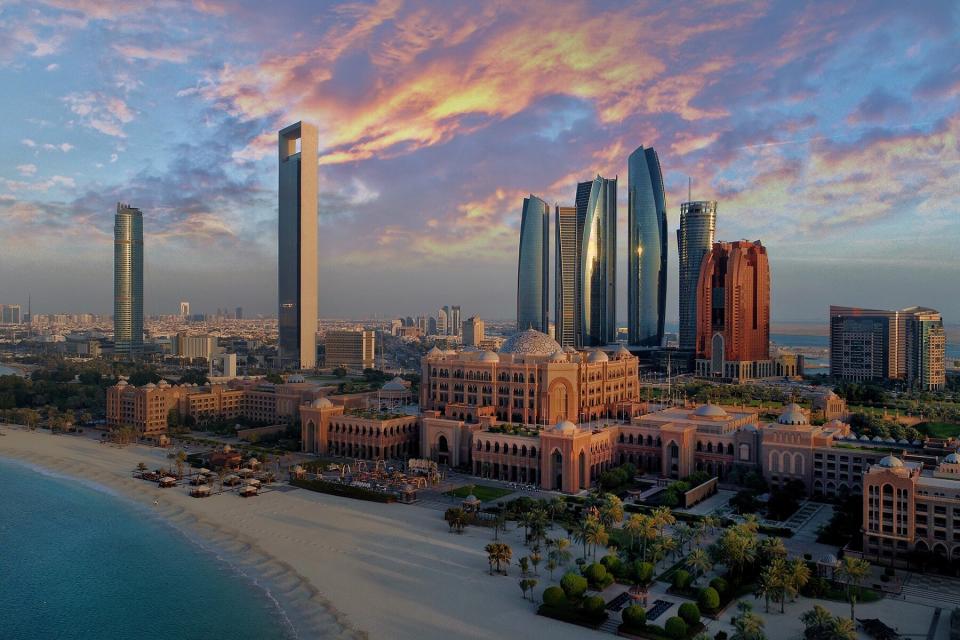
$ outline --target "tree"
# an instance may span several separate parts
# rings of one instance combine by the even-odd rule
[[[638,585],[645,586],[651,582],[655,569],[653,563],[636,560],[633,565],[632,575],[634,583]]]
[[[556,496],[551,499],[547,507],[547,511],[549,512],[551,520],[551,525],[555,524],[556,518],[566,513],[567,505],[565,497],[561,496]]]
[[[693,528],[684,523],[679,523],[674,528],[674,537],[679,547],[681,553],[684,553],[688,542],[693,538],[694,532]]]
[[[790,589],[791,600],[795,600],[796,596],[808,583],[811,577],[811,571],[805,560],[796,558],[788,563],[788,582]]]
[[[622,521],[624,516],[624,509],[622,500],[614,494],[606,494],[604,497],[599,509],[600,513],[600,520],[605,526],[609,527]]]
[[[455,507],[446,509],[444,516],[445,521],[448,523],[450,532],[462,533],[468,522],[468,516],[465,510],[460,507]]]
[[[678,609],[678,614],[689,626],[693,626],[699,623],[701,615],[698,607],[695,603],[689,602],[684,602]]]
[[[686,566],[695,573],[698,578],[707,572],[713,567],[708,553],[702,548],[695,548],[689,555],[686,560]]]
[[[505,543],[495,542],[497,543],[490,543],[485,546],[485,550],[488,555],[488,561],[491,566],[495,564],[497,572],[506,575],[506,569],[501,567],[509,566],[512,556],[512,549]]]
[[[624,623],[629,629],[642,629],[646,623],[646,612],[644,608],[638,605],[630,605],[623,610],[621,615]]]
[[[764,623],[763,619],[752,611],[752,606],[746,602],[742,601],[737,604],[739,614],[733,618],[734,633],[731,637],[731,640],[767,640],[763,631]]]
[[[631,550],[635,548],[636,543],[639,539],[643,529],[646,516],[639,514],[633,514],[624,524],[622,528],[629,538]]]
[[[713,587],[706,587],[701,589],[698,595],[698,601],[700,605],[705,611],[710,612],[716,611],[720,605],[720,598],[718,592]]]
[[[566,596],[564,590],[557,586],[551,586],[543,591],[543,598],[544,604],[553,607],[562,607],[567,605],[568,601]]]
[[[850,619],[855,621],[855,606],[859,593],[859,586],[867,576],[870,570],[870,563],[864,560],[846,555],[842,559],[835,573],[845,585],[847,598],[850,604]]]
[[[559,538],[549,541],[552,548],[547,555],[556,563],[555,568],[560,567],[565,567],[572,560],[572,555],[569,549],[571,543],[568,538]]]
[[[529,557],[521,557],[518,562],[519,568],[520,568],[521,576],[526,576],[528,572],[529,568]]]
[[[542,559],[539,547],[535,547],[529,557],[530,562],[533,567],[533,571],[534,575],[538,575],[538,566]]]
[[[568,599],[572,601],[579,601],[588,587],[587,579],[573,572],[569,572],[561,578],[560,585]]]
[[[810,610],[803,613],[800,618],[805,627],[804,636],[807,640],[827,640],[829,637],[829,632],[834,622],[834,616],[825,608],[817,604]]]
[[[528,578],[522,578],[519,582],[520,587],[523,593],[524,600],[526,598],[526,594],[529,590],[531,593],[538,582],[537,580]],[[531,594],[531,600],[532,598],[532,593]]]
[[[588,529],[586,536],[586,542],[592,546],[594,561],[596,558],[597,547],[601,545],[606,546],[609,539],[609,537],[603,524],[595,521],[592,526]]]
[[[147,467],[145,463],[140,461],[137,465],[137,471],[142,474],[146,471],[147,471]]]
[[[553,557],[549,557],[545,565],[545,566],[548,571],[551,582],[553,579],[553,573],[558,567],[558,563]]]
[[[664,626],[664,630],[669,637],[678,640],[682,640],[686,636],[688,627],[687,623],[680,616],[674,616],[667,620]]]

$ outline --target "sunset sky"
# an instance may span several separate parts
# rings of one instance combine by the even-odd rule
[[[626,245],[626,156],[639,145],[656,147],[664,169],[671,235],[691,176],[694,199],[718,199],[718,240],[761,239],[770,252],[774,320],[825,320],[829,303],[877,307],[932,306],[951,324],[960,319],[960,14],[957,1],[825,2],[409,2],[389,0],[368,3],[87,0],[0,1],[0,303],[25,303],[30,292],[36,312],[110,312],[112,303],[112,224],[118,199],[144,209],[146,241],[146,314],[176,313],[178,299],[189,299],[197,312],[242,305],[249,314],[276,314],[276,130],[298,119],[316,123],[320,132],[320,310],[321,316],[414,315],[459,302],[464,313],[504,319],[515,315],[517,243],[522,198],[529,193],[571,205],[577,181],[620,174],[620,244]],[[668,320],[677,318],[676,237],[670,245]],[[625,248],[620,258],[620,322],[626,321]]]

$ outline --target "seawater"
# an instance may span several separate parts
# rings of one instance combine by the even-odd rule
[[[0,638],[8,640],[49,638],[79,640],[146,639],[229,639],[288,640],[294,636],[268,593],[142,506],[93,485],[0,458]]]

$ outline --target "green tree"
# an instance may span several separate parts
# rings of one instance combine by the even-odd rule
[[[708,553],[702,548],[694,548],[686,559],[686,565],[698,578],[707,572],[713,567]]]
[[[847,598],[850,605],[850,620],[855,621],[855,605],[859,595],[859,586],[870,572],[870,565],[867,561],[849,556],[844,556],[836,570],[836,574],[845,585]]]
[[[465,510],[459,507],[452,507],[454,508],[449,508],[445,511],[444,518],[448,524],[450,532],[462,533],[468,522],[468,516]]]
[[[505,543],[496,542],[487,544],[485,547],[491,567],[495,564],[498,573],[506,574],[505,566],[509,566],[512,556],[512,549]]]
[[[735,630],[730,640],[766,640],[766,636],[763,630],[765,624],[762,618],[752,611],[752,606],[746,602],[742,601],[737,604],[738,610],[738,614],[733,619],[733,625]]]
[[[572,572],[569,572],[561,578],[560,585],[568,599],[575,602],[580,600],[588,586],[588,582],[584,577]]]

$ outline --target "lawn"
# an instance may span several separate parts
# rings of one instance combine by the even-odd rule
[[[487,485],[473,485],[472,490],[473,494],[482,502],[489,502],[513,493],[513,490]],[[471,490],[470,484],[446,492],[445,495],[461,498],[466,498],[469,494]]]
[[[960,424],[943,422],[925,422],[917,425],[918,430],[930,436],[938,438],[947,438],[960,435]]]

